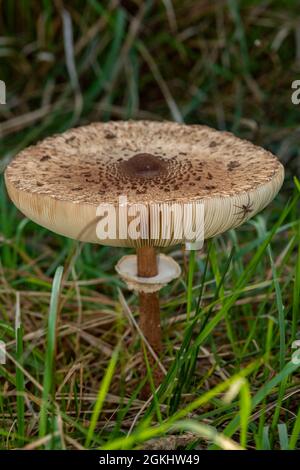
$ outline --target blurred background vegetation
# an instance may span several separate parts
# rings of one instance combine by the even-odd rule
[[[0,175],[0,338],[6,342],[10,360],[6,367],[0,366],[0,448],[28,447],[81,448],[100,446],[130,448],[155,436],[164,436],[179,418],[192,417],[194,423],[180,424],[183,436],[176,431],[161,443],[162,447],[207,448],[207,440],[217,442],[219,447],[238,446],[198,424],[205,423],[248,448],[296,448],[300,431],[299,374],[291,363],[291,345],[299,330],[300,260],[299,183],[294,186],[292,176],[300,175],[299,127],[300,107],[291,104],[292,82],[300,77],[300,0],[164,0],[160,1],[40,0],[0,0],[0,78],[7,84],[7,105],[0,105],[0,171],[18,151],[44,137],[90,121],[117,119],[163,119],[205,124],[243,136],[277,154],[287,169],[285,189],[263,214],[241,228],[219,237],[189,261],[186,254],[176,247],[171,253],[183,266],[183,278],[162,291],[162,316],[165,348],[163,362],[168,371],[162,391],[149,406],[138,399],[141,382],[139,337],[127,315],[130,308],[137,315],[136,297],[126,291],[127,302],[117,288],[124,287],[114,273],[114,265],[121,255],[121,250],[85,245],[74,263],[69,280],[65,280],[60,296],[53,278],[60,264],[66,265],[74,251],[71,241],[53,234],[22,217],[8,201]],[[53,299],[60,299],[58,327],[49,342],[47,325],[51,290]],[[187,297],[199,321],[194,330],[186,330]],[[219,393],[228,389],[233,374],[238,374],[238,386],[224,402]],[[118,363],[108,368],[115,346],[122,339],[122,352]],[[98,390],[104,376],[110,392],[102,397]],[[55,368],[47,367],[48,353],[56,350]],[[22,332],[14,329],[15,318],[21,321]],[[41,393],[46,379],[50,396]],[[285,208],[285,202],[294,193],[293,204]],[[268,243],[273,234],[272,247]]]
[[[291,103],[291,82],[300,77],[300,5],[298,0],[223,0],[103,1],[93,0],[56,1],[2,0],[0,4],[0,39],[1,79],[7,83],[7,106],[0,106],[1,156],[9,157],[22,147],[44,136],[95,120],[122,119],[168,119],[193,123],[204,123],[220,129],[226,129],[249,139],[274,151],[299,174],[299,108]]]

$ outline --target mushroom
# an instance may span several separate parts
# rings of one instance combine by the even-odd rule
[[[41,142],[22,151],[8,166],[5,173],[5,179],[8,192],[15,205],[28,217],[37,223],[59,234],[85,242],[124,247],[134,247],[137,254],[123,257],[117,264],[116,269],[128,286],[139,294],[140,308],[140,327],[153,356],[160,354],[162,349],[158,292],[164,285],[180,276],[180,266],[169,256],[155,253],[157,248],[186,243],[189,249],[200,248],[203,241],[240,225],[267,206],[279,191],[284,179],[283,166],[271,153],[237,137],[227,132],[220,132],[201,125],[185,125],[169,122],[128,121],[121,122],[96,123],[47,138]],[[155,382],[159,383],[160,373],[154,371]]]

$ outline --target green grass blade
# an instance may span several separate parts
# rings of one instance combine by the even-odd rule
[[[119,347],[113,353],[104,376],[100,386],[96,402],[93,411],[89,427],[85,444],[86,447],[89,447],[93,439],[94,434],[97,424],[98,419],[103,408],[104,402],[114,373],[118,358],[119,352]]]
[[[285,423],[280,423],[282,424],[278,424],[278,431],[280,446],[281,450],[288,450],[289,448],[289,441],[287,427]]]
[[[293,428],[289,443],[289,448],[290,450],[294,450],[296,448],[297,442],[300,436],[300,406],[299,406],[297,415]]]
[[[290,361],[276,376],[264,385],[259,390],[252,399],[252,409],[253,411],[271,392],[274,388],[280,385],[283,380],[297,370],[300,366],[300,364],[294,364]],[[223,433],[228,436],[232,436],[237,430],[240,424],[240,417],[236,416],[226,427]]]
[[[240,443],[243,448],[246,448],[247,444],[247,435],[251,410],[251,398],[249,386],[248,382],[244,379],[240,391],[240,422],[241,424]]]
[[[59,298],[63,273],[63,267],[58,267],[55,273],[52,288],[49,313],[48,324],[47,344],[46,349],[45,367],[43,385],[42,403],[40,412],[39,427],[39,436],[44,437],[47,433],[48,406],[54,386],[54,364],[56,349],[56,330],[58,315]]]
[[[19,444],[20,448],[24,443],[25,431],[25,405],[24,400],[25,386],[24,375],[23,371],[20,367],[16,367],[16,380],[17,402],[17,425],[19,440]],[[16,323],[15,327],[16,343],[16,359],[18,364],[22,367],[24,366],[23,355],[23,327],[21,323],[20,300],[19,292],[17,293],[16,308]]]

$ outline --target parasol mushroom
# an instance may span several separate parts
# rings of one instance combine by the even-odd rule
[[[204,240],[240,225],[267,206],[279,191],[284,179],[283,166],[271,153],[237,137],[227,132],[220,132],[200,125],[185,125],[169,122],[130,121],[122,122],[96,123],[70,130],[62,134],[50,137],[22,151],[8,166],[5,173],[5,179],[8,192],[15,205],[28,217],[37,223],[59,234],[86,242],[135,248],[138,254],[123,257],[116,266],[116,270],[130,288],[138,292],[140,304],[140,326],[146,340],[154,352],[159,355],[162,349],[158,292],[163,286],[180,275],[180,267],[171,257],[156,253],[157,248],[170,246],[180,243],[190,243],[189,248],[199,248]],[[158,371],[155,375],[157,385],[160,379]]]

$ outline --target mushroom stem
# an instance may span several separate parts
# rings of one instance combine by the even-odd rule
[[[140,316],[140,327],[146,339],[153,350],[159,356],[162,350],[161,326],[160,319],[159,296],[158,292],[153,292],[149,293],[143,292],[139,292]],[[154,247],[143,247],[137,249],[137,256],[138,276],[143,277],[152,277],[158,274],[157,256]],[[153,372],[154,385],[157,386],[160,384],[162,376],[161,372],[154,360],[152,355],[148,353],[148,360],[150,365],[155,365]]]
[[[158,273],[157,257],[156,252],[154,247],[142,247],[137,249],[137,261],[138,275],[141,277],[152,277],[157,275]]]

